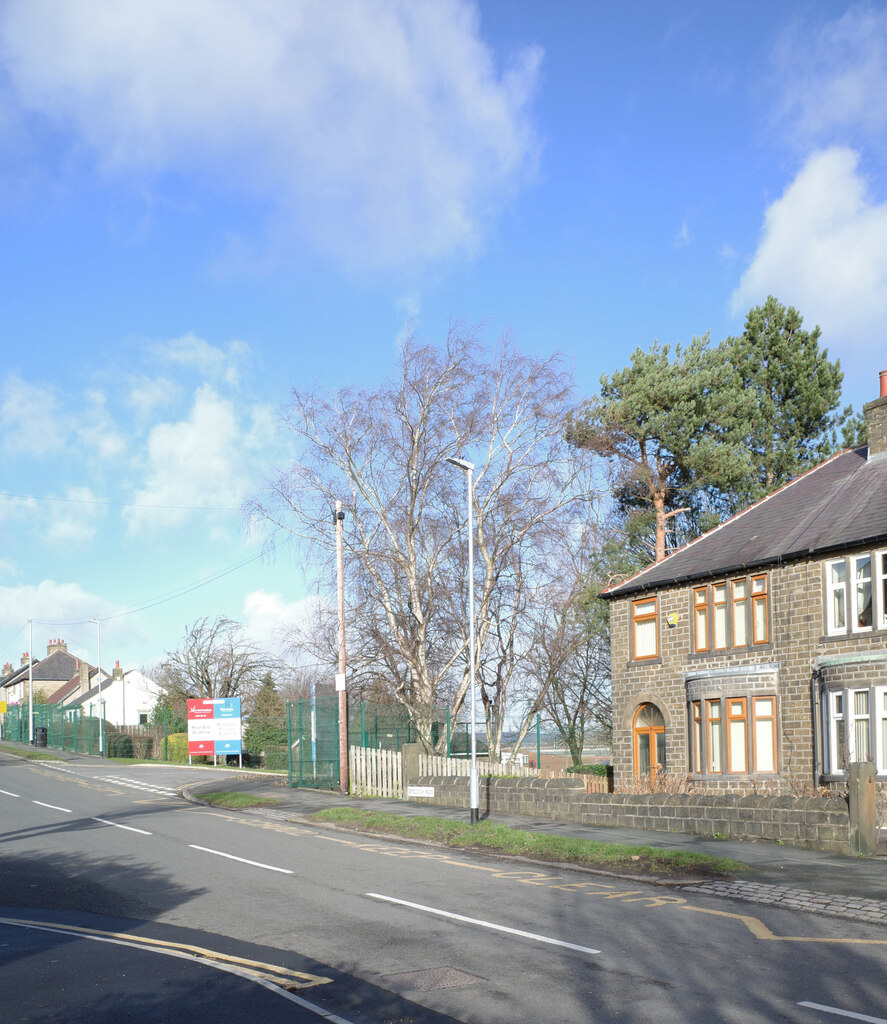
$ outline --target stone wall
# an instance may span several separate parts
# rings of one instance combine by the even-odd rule
[[[849,854],[849,816],[846,800],[836,797],[739,796],[730,794],[676,795],[586,794],[583,779],[537,779],[481,778],[479,793],[480,813],[511,814],[589,825],[687,833],[741,840],[771,840],[793,846]],[[469,808],[468,778],[425,777],[409,779],[409,785],[434,787],[435,797],[410,800],[420,804]]]

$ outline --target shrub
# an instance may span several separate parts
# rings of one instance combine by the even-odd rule
[[[167,760],[176,763],[187,763],[188,759],[188,736],[187,732],[170,734],[167,738]]]
[[[607,764],[583,764],[570,766],[565,770],[569,773],[582,774],[588,774],[605,777],[612,773],[612,767]]]

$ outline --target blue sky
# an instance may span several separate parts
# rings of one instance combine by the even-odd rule
[[[742,330],[745,312],[771,293],[800,310],[845,369],[844,399],[858,407],[877,395],[877,370],[887,368],[887,5],[836,2],[586,2],[321,0],[176,2],[8,0],[0,6],[0,538],[0,660],[19,663],[33,618],[36,655],[55,636],[95,663],[97,618],[102,620],[102,665],[147,666],[179,643],[186,623],[220,613],[242,622],[264,643],[301,614],[311,585],[294,559],[259,559],[262,536],[246,531],[240,508],[293,453],[278,423],[292,387],[373,385],[388,373],[408,323],[428,342],[442,339],[451,321],[480,325],[489,344],[507,330],[518,348],[538,357],[561,351],[581,397],[655,339],[673,345],[709,330],[715,341]]]

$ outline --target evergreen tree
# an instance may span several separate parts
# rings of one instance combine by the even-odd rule
[[[735,377],[734,385],[743,400],[721,419],[733,445],[747,453],[748,467],[746,475],[727,496],[727,511],[735,512],[776,489],[838,450],[837,431],[851,415],[850,408],[837,412],[843,375],[838,361],[829,362],[827,350],[819,347],[821,332],[818,326],[811,331],[802,329],[803,318],[794,307],[786,307],[770,296],[763,305],[750,309],[742,336],[725,339],[721,347]],[[849,421],[845,439],[852,442],[859,439],[855,421]]]
[[[692,520],[703,514],[702,498],[708,489],[725,490],[747,470],[743,454],[733,449],[719,424],[724,415],[735,416],[739,408],[735,390],[725,385],[733,377],[720,349],[709,349],[707,335],[684,348],[677,346],[671,359],[668,346],[653,345],[649,350],[635,350],[630,366],[609,376],[602,375],[600,394],[589,399],[568,423],[568,441],[616,462],[615,496],[626,522],[628,536],[648,536],[652,526],[652,552],[658,562],[668,553],[670,521],[682,515]]]

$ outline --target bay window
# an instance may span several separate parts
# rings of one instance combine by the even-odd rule
[[[688,721],[690,732],[690,771],[695,774],[726,775],[771,774],[778,772],[777,731],[777,703],[775,694],[690,700],[688,707]]]

